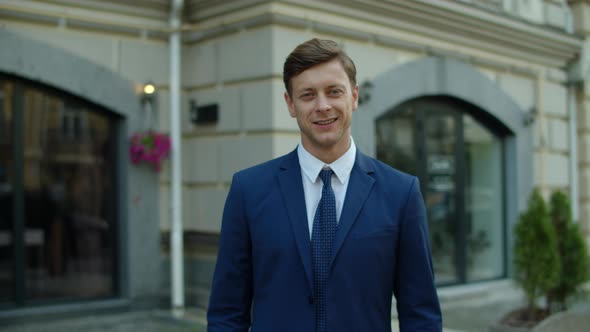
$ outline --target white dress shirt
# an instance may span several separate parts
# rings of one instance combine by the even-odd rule
[[[356,158],[356,147],[351,136],[351,143],[349,148],[345,154],[331,164],[326,164],[305,150],[302,144],[298,145],[297,152],[301,169],[302,178],[310,238],[312,233],[315,213],[321,197],[322,188],[323,184],[319,176],[320,171],[324,168],[329,168],[333,170],[332,180],[331,182],[333,191],[335,196],[337,220],[339,221],[349,181],[351,171]],[[333,177],[337,178],[336,182]]]

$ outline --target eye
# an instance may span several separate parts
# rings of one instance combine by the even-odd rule
[[[330,89],[329,91],[329,95],[332,96],[341,96],[343,94],[343,90],[339,88],[333,88],[335,89]]]
[[[299,99],[304,100],[311,100],[314,96],[315,95],[311,92],[306,92],[304,93],[303,93],[299,95]]]

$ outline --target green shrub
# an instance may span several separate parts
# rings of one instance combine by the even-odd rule
[[[552,224],[556,233],[558,253],[561,261],[558,282],[556,286],[549,290],[547,297],[547,301],[549,308],[553,311],[558,311],[567,310],[567,301],[580,293],[582,284],[589,278],[588,253],[583,236],[577,224],[572,223],[571,206],[568,196],[562,192],[557,191],[552,194],[550,201],[551,212],[550,212]]]
[[[532,319],[536,308],[535,303],[538,298],[547,294],[547,291],[555,287],[559,281],[560,264],[555,233],[551,223],[547,207],[538,189],[534,189],[529,200],[527,210],[521,214],[519,219],[515,226],[514,265],[514,280],[524,290],[527,300],[529,319]]]

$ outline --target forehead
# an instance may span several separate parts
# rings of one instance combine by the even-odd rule
[[[342,65],[339,60],[335,59],[312,67],[291,78],[291,84],[294,91],[311,88],[319,88],[337,85],[350,86],[350,81]]]

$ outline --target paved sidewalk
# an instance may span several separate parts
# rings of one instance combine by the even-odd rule
[[[198,309],[192,309],[187,312],[186,318],[181,319],[177,319],[173,317],[169,311],[161,310],[126,312],[115,314],[105,314],[63,319],[45,321],[25,322],[13,324],[6,326],[0,327],[0,331],[5,332],[101,332],[105,331],[112,332],[132,332],[136,331],[147,332],[205,332],[206,328],[205,313]]]
[[[501,280],[497,281],[439,289],[439,295],[443,316],[443,324],[446,328],[458,331],[479,332],[488,332],[489,326],[497,322],[509,312],[524,305],[524,296],[521,290],[515,287],[511,280]]]
[[[0,327],[0,332],[100,332],[104,331],[115,332],[141,331],[152,332],[206,332],[206,315],[204,309],[188,308],[181,319],[174,318],[170,310],[158,310],[126,312],[114,314],[105,314],[54,320],[23,322]],[[487,332],[490,324],[497,321],[506,313],[513,309],[522,305],[522,297],[520,292],[512,286],[510,281],[505,280],[479,284],[470,286],[453,287],[440,289],[439,294],[443,312],[444,332]],[[398,332],[398,322],[394,319],[392,323],[392,331]]]
[[[184,317],[180,319],[174,318],[169,311],[158,310],[154,311],[129,312],[125,313],[93,316],[40,322],[25,322],[3,327],[0,327],[0,331],[5,332],[99,332],[107,331],[112,332],[128,332],[132,331],[153,332],[206,332],[206,320],[205,312],[201,309],[192,308],[187,310]],[[392,320],[392,332],[399,332],[397,320]],[[457,330],[444,328],[443,332],[465,332]]]

